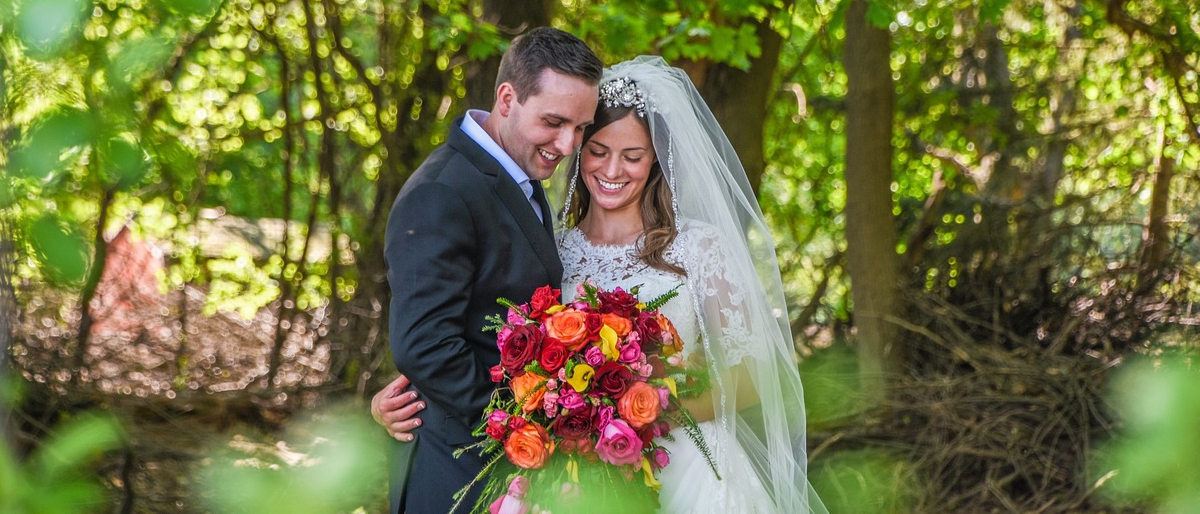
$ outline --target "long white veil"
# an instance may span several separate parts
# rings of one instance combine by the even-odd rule
[[[641,92],[655,150],[672,190],[677,225],[696,220],[716,229],[711,255],[721,256],[682,263],[688,274],[694,306],[701,319],[701,336],[712,377],[714,409],[720,427],[734,434],[769,494],[779,513],[826,513],[825,507],[812,490],[807,474],[804,403],[773,239],[737,155],[716,120],[687,75],[657,56],[642,56],[606,69],[602,85],[623,77],[633,81]],[[758,397],[758,405],[738,404],[738,388],[748,388]],[[751,477],[724,476],[724,480],[736,481]]]

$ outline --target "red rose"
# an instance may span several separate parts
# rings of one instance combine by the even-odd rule
[[[633,317],[637,312],[637,298],[620,288],[617,288],[611,292],[604,291],[598,292],[598,298],[600,302],[600,313],[613,314],[628,318]]]
[[[643,341],[643,348],[650,346],[658,346],[662,344],[662,328],[656,317],[648,313],[641,313],[634,321],[634,330],[638,332],[641,336]],[[653,343],[647,346],[646,342]]]
[[[560,290],[552,288],[549,285],[540,287],[535,291],[529,304],[530,310],[530,317],[537,319],[541,319],[545,317],[545,311],[554,305],[558,304],[561,296]]]
[[[627,366],[614,362],[608,362],[597,369],[593,378],[593,388],[611,398],[618,399],[626,392],[629,383],[632,379],[632,373]]]
[[[558,341],[550,339],[545,341],[541,349],[538,359],[541,367],[552,375],[558,372],[564,365],[570,354],[565,345]]]
[[[501,366],[510,376],[515,377],[524,374],[524,368],[538,356],[544,336],[540,329],[533,325],[521,325],[514,328],[501,353]]]
[[[596,418],[594,409],[591,405],[585,404],[584,406],[571,410],[566,413],[559,416],[552,425],[552,429],[555,434],[565,439],[578,439],[587,437],[596,429]]]
[[[587,331],[589,341],[598,341],[600,338],[600,331],[604,325],[602,316],[597,313],[587,313],[585,321],[585,327]]]

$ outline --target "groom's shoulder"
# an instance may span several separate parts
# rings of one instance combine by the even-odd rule
[[[434,183],[439,183],[455,189],[471,189],[485,184],[486,177],[472,161],[459,151],[447,145],[442,145],[433,151],[426,159],[414,172],[406,182],[404,188],[409,189],[423,184]]]

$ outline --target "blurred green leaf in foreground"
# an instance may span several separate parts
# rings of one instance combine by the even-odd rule
[[[1102,453],[1099,462],[1097,486],[1117,500],[1147,501],[1156,507],[1155,512],[1170,514],[1194,513],[1200,503],[1200,372],[1193,357],[1172,356],[1141,360],[1131,364],[1116,377],[1111,395],[1114,406],[1124,423],[1123,429]]]
[[[319,411],[310,420],[293,423],[276,444],[258,443],[243,435],[234,436],[203,473],[201,483],[203,494],[215,513],[295,514],[300,512],[313,514],[363,512],[365,507],[371,507],[386,494],[384,450],[387,446],[386,434],[373,421],[362,407],[347,406]]]
[[[106,452],[120,446],[124,431],[114,418],[104,415],[86,415],[64,423],[24,462],[20,462],[7,445],[0,440],[0,514],[73,514],[89,511],[88,506],[97,506],[105,500],[105,491],[89,471],[88,463]]]

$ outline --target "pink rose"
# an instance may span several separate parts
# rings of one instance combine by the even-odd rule
[[[664,387],[657,388],[661,405],[663,409],[667,408],[669,401],[669,388]]]
[[[616,465],[633,465],[641,460],[642,441],[636,431],[623,421],[618,419],[610,422],[603,428],[595,448],[597,456],[603,461]]]
[[[633,363],[638,361],[642,357],[641,346],[635,342],[628,342],[628,343],[621,345],[619,349],[619,361],[623,363]]]
[[[497,346],[500,351],[503,352],[506,343],[509,337],[511,337],[513,330],[511,326],[505,326],[498,332],[497,339]]]
[[[612,421],[615,413],[615,407],[609,406],[600,406],[597,414],[598,418],[597,426],[602,428]]]
[[[668,453],[663,448],[656,448],[652,455],[651,463],[655,469],[661,469],[668,465],[670,461]]]
[[[527,307],[521,307],[521,312],[510,308],[506,314],[506,320],[509,325],[521,325],[526,323],[527,319],[525,315]]]
[[[600,348],[596,346],[590,346],[586,351],[584,355],[584,361],[593,368],[597,368],[604,364],[605,358]]]
[[[529,482],[527,478],[523,476],[515,476],[510,483],[506,494],[496,499],[489,507],[489,514],[526,514],[531,507],[523,500],[529,488]]]
[[[510,416],[508,412],[501,410],[493,410],[488,417],[488,421],[490,422],[505,423]]]

